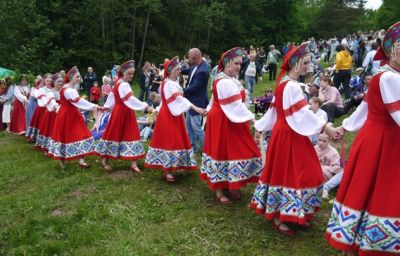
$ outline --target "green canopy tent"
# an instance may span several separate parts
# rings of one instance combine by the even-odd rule
[[[3,79],[4,77],[11,76],[15,76],[16,73],[14,71],[3,68],[0,67],[0,79]]]

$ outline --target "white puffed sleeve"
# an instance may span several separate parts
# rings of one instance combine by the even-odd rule
[[[133,95],[131,88],[129,84],[125,82],[122,82],[119,87],[118,89],[118,93],[119,93],[121,99],[126,106],[133,110],[143,110],[148,107],[148,104],[139,100],[135,97]]]
[[[188,100],[182,96],[182,94],[179,89],[180,87],[178,83],[174,81],[168,80],[164,85],[163,90],[167,105],[172,115],[177,116],[178,116],[190,109],[190,108],[193,104]]]
[[[47,101],[46,106],[47,110],[50,111],[50,112],[55,110],[56,105],[53,103],[57,103],[55,101],[55,94],[51,91],[49,91],[46,96]]]
[[[36,99],[37,99],[39,91],[40,90],[35,87],[32,87],[30,91],[30,96]]]
[[[45,107],[47,104],[47,91],[45,87],[41,87],[38,91],[37,98],[38,102],[38,106],[43,107]]]
[[[368,113],[367,94],[364,98],[364,99],[353,113],[347,118],[343,120],[342,125],[345,130],[350,131],[352,132],[357,131],[363,126],[367,118]]]
[[[106,102],[105,102],[103,107],[111,110],[114,107],[115,103],[115,97],[113,92],[110,92],[107,98]]]
[[[14,91],[14,95],[17,99],[19,101],[24,104],[25,103],[29,102],[28,101],[27,97],[26,97],[25,93],[27,93],[27,88],[25,88],[21,86],[16,86]]]
[[[268,110],[267,111],[260,120],[258,120],[255,122],[254,127],[256,130],[260,132],[272,130],[277,118],[277,114],[275,106],[275,97],[273,97],[273,98],[270,105]]]
[[[221,79],[218,83],[216,87],[217,88],[218,100],[222,110],[229,120],[235,123],[242,123],[250,120],[255,118],[253,113],[248,109],[242,101],[241,90],[231,79]]]
[[[96,108],[98,106],[95,104],[91,103],[88,101],[84,99],[80,98],[80,97],[76,89],[72,88],[67,88],[64,92],[65,98],[71,102],[74,106],[80,109],[87,110],[92,110]]]
[[[395,122],[400,126],[400,74],[392,72],[386,72],[381,75],[379,83],[382,98],[386,108]]]
[[[319,133],[323,127],[326,123],[322,118],[318,118],[310,109],[309,105],[305,99],[301,87],[296,83],[298,82],[289,81],[285,87],[283,93],[283,107],[284,113],[286,120],[291,128],[296,132],[304,136],[310,136],[314,134]]]

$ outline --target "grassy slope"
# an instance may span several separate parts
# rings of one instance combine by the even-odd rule
[[[142,175],[133,175],[126,171],[130,163],[119,161],[112,162],[116,172],[112,175],[106,175],[99,166],[96,157],[91,157],[89,161],[93,166],[88,170],[79,169],[76,162],[68,164],[67,171],[61,171],[56,161],[47,158],[20,137],[0,132],[0,255],[234,255],[267,255],[271,256],[286,255],[302,256],[307,255],[339,255],[328,246],[323,237],[331,206],[325,203],[310,229],[297,228],[298,235],[288,238],[273,231],[269,222],[255,215],[247,206],[255,185],[245,187],[242,200],[229,207],[220,206],[215,203],[214,196],[207,186],[199,180],[196,173],[180,175],[178,182],[171,186],[161,179],[161,171],[147,171]],[[266,86],[273,87],[263,79],[256,87],[256,94],[260,95]]]

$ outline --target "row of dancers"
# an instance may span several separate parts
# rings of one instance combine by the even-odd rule
[[[334,128],[318,117],[310,110],[297,79],[306,73],[310,64],[309,44],[305,43],[291,49],[285,56],[272,103],[263,117],[256,121],[254,115],[244,104],[245,92],[237,76],[240,70],[243,53],[241,48],[233,48],[223,53],[218,63],[218,74],[212,84],[212,98],[206,110],[198,107],[184,98],[177,79],[181,73],[178,58],[174,58],[164,64],[165,75],[161,87],[161,103],[154,132],[147,154],[140,139],[135,112],[139,110],[154,111],[147,103],[139,101],[133,94],[130,86],[134,73],[134,61],[130,60],[121,65],[118,79],[105,105],[101,107],[82,99],[74,88],[81,78],[78,68],[74,67],[68,72],[64,85],[59,75],[45,76],[45,87],[48,93],[31,93],[31,97],[36,97],[38,104],[26,135],[35,139],[38,147],[47,151],[49,156],[60,161],[62,168],[65,161],[79,159],[79,165],[83,168],[89,167],[83,157],[97,153],[102,159],[101,164],[106,171],[113,171],[108,159],[119,159],[131,161],[131,171],[141,173],[136,161],[145,157],[144,167],[151,169],[162,169],[167,181],[174,182],[173,171],[197,169],[196,159],[189,140],[183,114],[190,109],[207,116],[205,139],[199,175],[216,194],[216,202],[230,206],[233,200],[241,198],[240,189],[248,183],[257,183],[250,205],[255,212],[272,221],[273,228],[284,235],[292,235],[296,233],[289,223],[308,227],[320,206],[323,183],[323,173],[313,146],[308,137],[322,131],[335,139],[343,139],[344,131],[359,131],[354,141],[333,208],[326,233],[326,238],[330,245],[351,255],[394,255],[400,253],[400,206],[397,195],[400,172],[398,162],[400,149],[400,21],[388,29],[381,47],[374,58],[383,64],[379,73],[372,78],[367,96],[354,113],[343,121],[342,126]],[[104,111],[111,110],[111,117],[102,138],[96,143],[86,125],[79,109]],[[272,131],[266,155],[266,164],[262,166],[261,156],[251,133],[251,122],[258,132]],[[51,82],[59,91],[59,99],[51,88]],[[42,120],[39,127],[34,125],[37,118]]]

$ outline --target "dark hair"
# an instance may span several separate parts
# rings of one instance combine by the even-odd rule
[[[372,42],[371,45],[371,49],[373,50],[377,50],[378,48],[378,43],[376,42]]]
[[[345,48],[343,45],[339,44],[338,46],[337,44],[336,51],[337,52],[339,52],[346,49]]]
[[[365,72],[363,79],[365,79],[365,77],[369,76],[373,76],[373,74],[368,72],[366,74]]]

